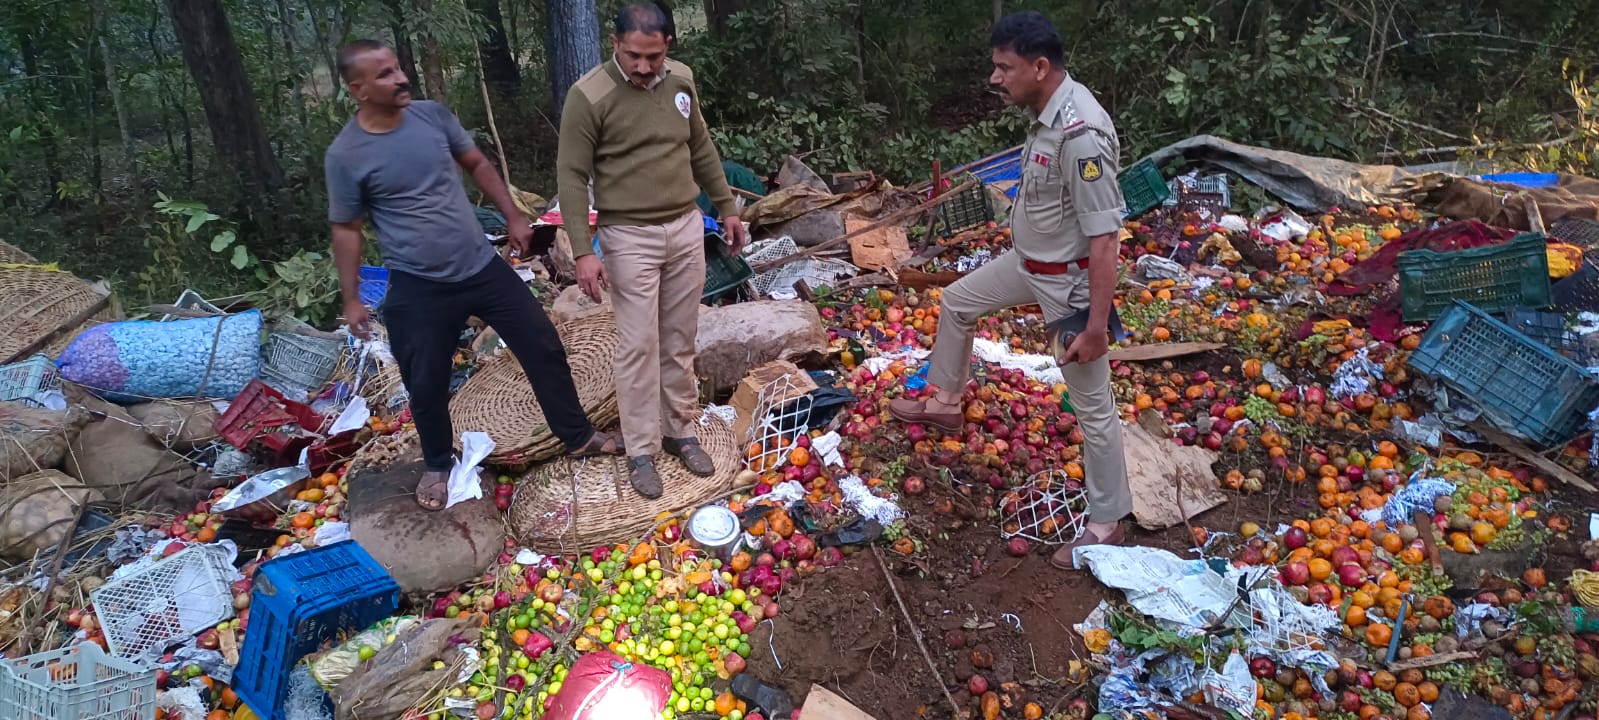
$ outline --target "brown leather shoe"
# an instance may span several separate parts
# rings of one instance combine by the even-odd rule
[[[889,414],[902,422],[927,424],[947,432],[960,432],[964,415],[959,407],[949,411],[928,411],[928,400],[916,400],[905,398],[900,398],[891,401],[889,405]]]
[[[663,485],[659,474],[655,466],[653,457],[647,456],[637,456],[628,459],[630,485],[644,498],[653,500],[661,497],[663,493]]]
[[[663,438],[663,450],[672,456],[677,457],[690,472],[699,477],[709,477],[715,474],[716,470],[714,462],[710,456],[704,451],[697,438]]]
[[[1074,550],[1079,547],[1099,545],[1122,545],[1125,540],[1125,533],[1123,525],[1118,522],[1116,529],[1103,538],[1099,538],[1085,528],[1081,536],[1076,540],[1058,549],[1050,558],[1050,564],[1057,568],[1065,570],[1075,570],[1073,559]]]

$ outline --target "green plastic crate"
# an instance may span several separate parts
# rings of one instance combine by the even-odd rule
[[[1551,304],[1551,287],[1545,238],[1539,233],[1523,233],[1505,244],[1441,253],[1428,250],[1417,250],[1401,253],[1397,263],[1400,285],[1402,315],[1405,322],[1424,322],[1434,320],[1458,299],[1486,312],[1499,313],[1516,307],[1543,308]]]
[[[1559,446],[1575,436],[1587,419],[1587,413],[1599,403],[1599,380],[1578,364],[1521,333],[1479,309],[1463,302],[1455,302],[1432,324],[1407,362],[1416,370],[1439,381],[1480,408],[1487,419],[1499,428],[1546,446]]]
[[[986,187],[983,183],[979,182],[941,203],[938,210],[944,236],[948,237],[965,230],[980,227],[994,219]]]
[[[725,242],[720,234],[707,233],[705,237],[706,257],[706,279],[701,301],[708,304],[724,298],[734,293],[754,276],[753,268],[741,257],[732,257],[727,255]]]
[[[1159,169],[1152,161],[1146,159],[1138,162],[1120,173],[1118,180],[1124,199],[1127,211],[1126,217],[1130,219],[1139,216],[1160,205],[1170,196],[1170,190]]]

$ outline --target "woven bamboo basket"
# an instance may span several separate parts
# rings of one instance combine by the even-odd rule
[[[37,260],[26,252],[17,247],[4,242],[0,240],[0,265],[10,264],[33,265],[39,264]]]
[[[484,364],[453,396],[450,407],[457,447],[462,431],[484,431],[495,441],[495,452],[488,457],[489,464],[512,465],[552,459],[566,450],[560,440],[553,435],[519,362],[507,352],[499,358]],[[616,423],[619,418],[613,371],[617,342],[614,317],[611,313],[600,313],[557,326],[581,404],[594,426],[603,428]]]
[[[0,297],[6,298],[6,302],[0,304],[0,359],[12,356],[62,326],[101,300],[103,296],[88,284],[69,273],[39,267],[11,266],[0,268]],[[58,336],[42,350],[52,358],[68,345],[81,328],[73,328]],[[105,308],[92,317],[91,321],[111,321],[116,319],[115,305],[108,302]],[[93,322],[85,322],[82,327],[88,327]]]
[[[581,460],[561,459],[536,467],[520,480],[508,515],[514,537],[545,554],[579,552],[596,545],[632,541],[654,526],[661,513],[674,513],[702,505],[730,491],[742,466],[732,426],[719,418],[708,416],[698,427],[696,433],[705,451],[713,458],[718,472],[704,479],[691,474],[676,458],[663,454],[655,461],[663,483],[664,493],[660,499],[647,500],[631,488],[626,460],[619,457],[604,457]]]

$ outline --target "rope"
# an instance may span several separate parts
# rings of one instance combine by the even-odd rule
[[[1585,608],[1592,609],[1599,608],[1599,573],[1581,569],[1577,569],[1572,572],[1570,579],[1570,587],[1574,595]]]

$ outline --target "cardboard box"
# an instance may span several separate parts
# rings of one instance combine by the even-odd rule
[[[905,227],[888,225],[850,239],[853,264],[870,271],[878,270],[885,266],[891,266],[912,256]],[[854,217],[845,217],[846,232],[853,232],[871,225],[872,221]]]
[[[753,440],[749,433],[762,392],[769,384],[787,376],[792,388],[776,402],[779,407],[818,388],[807,373],[790,362],[777,360],[755,368],[739,383],[729,403],[737,412],[734,431],[741,448]]]

